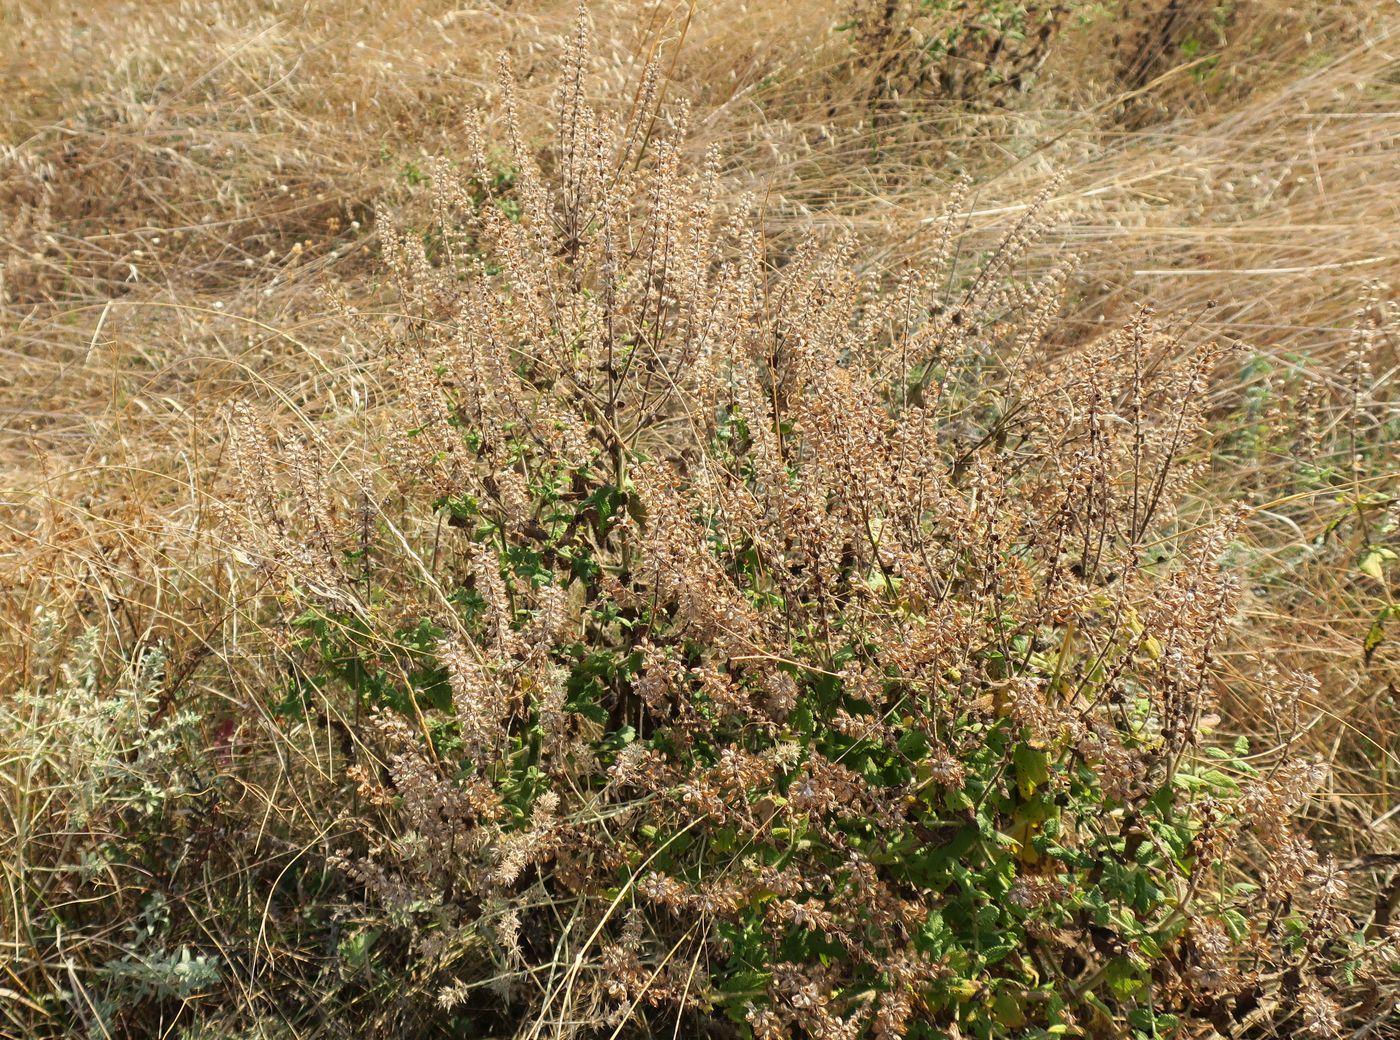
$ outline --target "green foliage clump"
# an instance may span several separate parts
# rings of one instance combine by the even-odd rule
[[[1052,52],[1062,29],[1096,13],[1100,5],[1081,0],[1049,3],[1023,3],[1016,0],[860,0],[852,5],[837,29],[848,34],[864,65],[872,62],[882,95],[890,98],[924,92],[968,102],[986,102],[1002,89],[1021,90],[1027,88]]]

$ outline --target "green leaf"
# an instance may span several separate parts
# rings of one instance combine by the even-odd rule
[[[1249,924],[1245,917],[1239,912],[1235,910],[1226,910],[1221,915],[1226,927],[1234,941],[1242,942],[1249,932]]]
[[[1049,758],[1047,752],[1033,748],[1026,744],[1018,744],[1013,754],[1016,776],[1017,788],[1023,798],[1029,799],[1035,792],[1037,788],[1049,780]]]
[[[341,941],[337,952],[350,970],[359,970],[370,964],[370,952],[380,934],[380,929],[368,929],[359,932]]]
[[[1125,998],[1130,996],[1144,985],[1145,980],[1141,971],[1131,960],[1125,957],[1115,957],[1107,964],[1105,976],[1111,990],[1118,998]]]

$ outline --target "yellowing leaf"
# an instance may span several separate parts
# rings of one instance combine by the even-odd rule
[[[1385,581],[1384,564],[1397,558],[1397,554],[1393,551],[1386,548],[1373,546],[1362,556],[1357,568],[1363,573],[1380,581]]]
[[[993,1003],[994,1012],[997,1020],[1001,1025],[1013,1028],[1019,1028],[1026,1025],[1027,1019],[1023,1011],[1021,1002],[1014,993],[1003,990],[996,994]]]
[[[1013,754],[1017,787],[1023,798],[1030,798],[1038,787],[1047,782],[1049,778],[1049,758],[1047,752],[1032,747],[1026,744],[1018,744]]]
[[[1400,611],[1394,605],[1387,605],[1379,611],[1365,637],[1363,644],[1363,659],[1368,663],[1385,638],[1384,626],[1386,621]]]

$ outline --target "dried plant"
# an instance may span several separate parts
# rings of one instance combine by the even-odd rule
[[[383,250],[401,302],[393,317],[343,316],[391,364],[401,386],[381,472],[350,475],[350,499],[373,502],[377,519],[362,529],[335,512],[305,448],[290,448],[285,488],[265,465],[265,439],[236,417],[231,430],[250,549],[277,576],[308,653],[301,688],[370,706],[381,761],[351,767],[365,807],[332,864],[380,908],[425,996],[424,1021],[474,1008],[479,1029],[517,1022],[522,1037],[713,1028],[728,1017],[759,1037],[1113,1034],[1159,1035],[1181,1028],[1338,1030],[1344,1004],[1394,1000],[1393,935],[1356,932],[1342,871],[1310,846],[1294,820],[1324,773],[1283,742],[1261,755],[1209,739],[1240,588],[1226,562],[1244,516],[1187,517],[1178,507],[1200,469],[1207,381],[1224,352],[1183,338],[1146,311],[1054,356],[1046,347],[1070,266],[1027,285],[1011,276],[1046,220],[1048,190],[953,293],[947,268],[909,268],[883,283],[855,272],[856,240],[810,240],[775,264],[753,203],[719,204],[722,158],[687,154],[685,106],[666,119],[653,64],[616,114],[587,101],[588,21],[582,16],[564,57],[552,148],[544,161],[522,131],[510,65],[501,66],[502,161],[484,117],[468,121],[465,162],[433,165],[431,223],[386,232]],[[1281,720],[1311,691],[1305,676],[1263,675]]]
[[[582,25],[572,3],[428,5],[395,1],[12,3],[0,7],[0,317],[6,359],[0,398],[0,1036],[276,1040],[369,1036],[1396,1037],[1399,495],[1394,157],[1397,91],[1393,4],[1157,1],[1106,4],[939,0],[834,4],[596,0]],[[462,129],[462,100],[482,88],[492,101]]]

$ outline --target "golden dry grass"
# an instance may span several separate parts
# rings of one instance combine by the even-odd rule
[[[221,470],[219,408],[247,396],[281,420],[329,426],[368,422],[386,405],[379,359],[365,355],[320,292],[334,284],[361,308],[384,306],[375,214],[423,205],[414,190],[429,156],[458,152],[462,110],[495,87],[494,55],[511,52],[532,104],[543,104],[574,4],[386,0],[70,2],[15,0],[0,7],[0,693],[28,679],[41,607],[71,634],[93,624],[111,661],[130,661],[155,642],[202,692],[243,706],[275,659],[243,606],[249,579],[230,572],[212,519]],[[1318,821],[1351,856],[1397,851],[1400,789],[1400,614],[1371,656],[1361,646],[1396,589],[1356,569],[1368,546],[1395,539],[1400,348],[1387,331],[1372,344],[1363,386],[1347,368],[1356,316],[1400,281],[1400,13],[1392,5],[1244,3],[1226,44],[1204,40],[1213,64],[1163,45],[1142,82],[1126,82],[1110,41],[1130,35],[1112,16],[1069,32],[1031,90],[994,107],[912,94],[872,119],[872,82],[834,27],[840,4],[596,0],[602,92],[625,92],[648,57],[663,54],[672,97],[689,97],[696,140],[723,156],[726,191],[759,197],[778,250],[824,228],[854,228],[871,265],[919,264],[936,246],[936,217],[958,176],[970,177],[961,248],[974,257],[1046,190],[1057,222],[1029,262],[1043,269],[1070,251],[1080,259],[1061,337],[1127,316],[1143,301],[1179,318],[1193,336],[1237,344],[1240,362],[1217,383],[1217,459],[1194,494],[1203,517],[1236,500],[1257,507],[1237,552],[1253,583],[1242,645],[1265,640],[1322,680],[1305,725],[1310,746],[1335,764],[1331,810]],[[1307,471],[1267,436],[1308,395],[1317,402],[1319,465]],[[1249,730],[1256,706],[1232,703],[1228,726]]]

